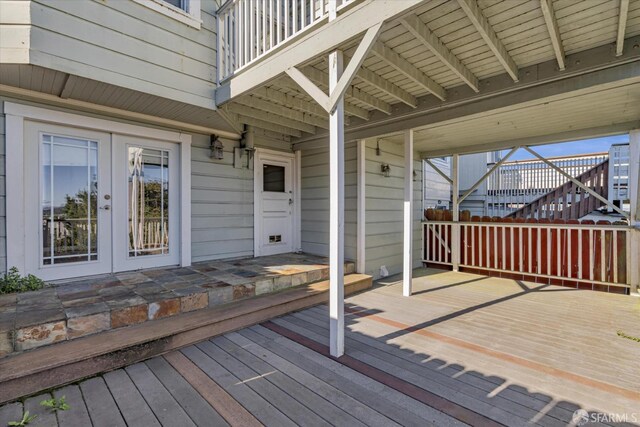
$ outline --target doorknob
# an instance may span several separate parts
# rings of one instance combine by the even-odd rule
[[[290,197],[289,201],[289,205],[292,205],[293,203],[293,201]]]
[[[106,210],[110,210],[110,205],[103,205],[105,206],[101,206],[100,209]]]

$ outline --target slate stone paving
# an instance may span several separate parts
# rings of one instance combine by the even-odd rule
[[[107,330],[172,316],[296,286],[328,279],[328,263],[326,258],[303,254],[284,254],[280,255],[244,259],[200,262],[188,267],[161,268],[81,278],[60,283],[54,283],[42,290],[18,294],[0,295],[0,357],[16,352],[22,351]],[[345,274],[354,273],[354,263],[345,263]]]

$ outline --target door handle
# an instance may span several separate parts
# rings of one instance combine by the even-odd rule
[[[289,205],[292,205],[293,203],[293,201],[290,197],[289,201]]]
[[[103,205],[105,206],[101,206],[100,209],[104,210],[108,210],[106,211],[110,210],[110,207],[112,206],[108,205]]]

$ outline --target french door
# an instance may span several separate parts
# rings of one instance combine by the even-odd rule
[[[179,243],[178,182],[179,154],[175,144],[122,136],[89,130],[32,122],[25,126],[24,164],[26,209],[25,248],[26,270],[46,280],[53,280],[166,265],[179,264]]]

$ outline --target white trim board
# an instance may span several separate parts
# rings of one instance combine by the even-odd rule
[[[7,269],[15,265],[20,271],[25,272],[25,241],[26,237],[24,183],[24,121],[28,120],[106,132],[110,134],[128,135],[176,143],[180,144],[180,194],[181,250],[180,261],[182,266],[191,266],[191,164],[191,135],[178,132],[157,129],[63,112],[11,102],[4,102],[4,109],[6,120],[6,206],[11,208],[6,210],[7,246]]]

